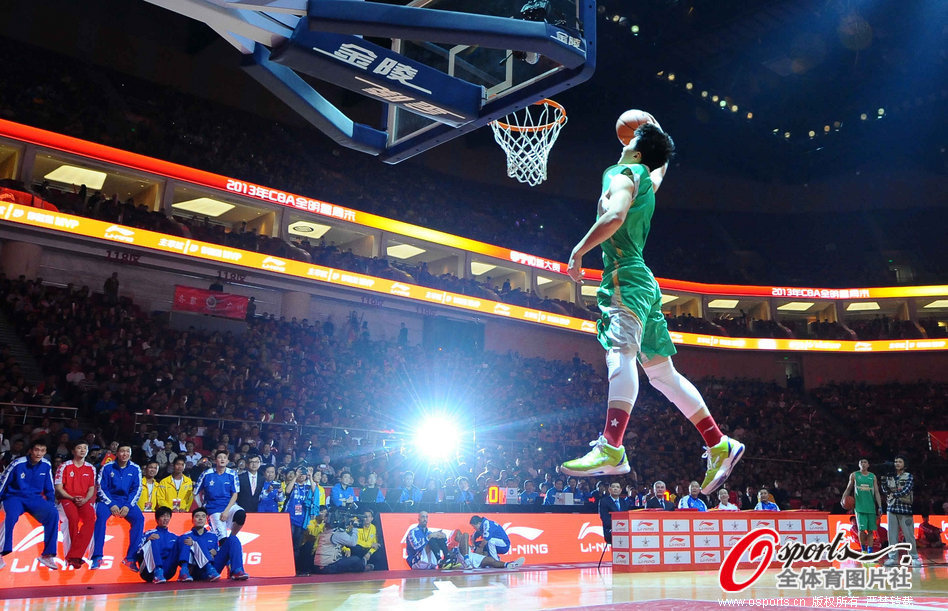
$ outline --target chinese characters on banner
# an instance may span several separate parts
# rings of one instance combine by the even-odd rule
[[[177,285],[176,284],[172,310],[193,312],[237,319],[245,319],[247,311],[248,297]]]

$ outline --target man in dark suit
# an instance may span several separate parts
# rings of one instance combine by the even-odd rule
[[[634,507],[631,499],[621,497],[622,488],[620,483],[616,482],[612,482],[609,486],[608,493],[599,500],[598,509],[603,528],[603,535],[606,542],[611,544],[612,540],[612,523],[611,512],[629,511]]]
[[[252,455],[247,462],[248,470],[238,476],[239,490],[236,503],[247,512],[258,512],[259,501],[264,482],[264,476],[258,472],[261,464],[261,459],[259,455]]]
[[[656,481],[653,486],[653,496],[649,498],[645,508],[652,509],[662,509],[668,511],[673,511],[676,509],[675,505],[672,501],[666,500],[665,496],[666,490],[666,484],[662,481]]]

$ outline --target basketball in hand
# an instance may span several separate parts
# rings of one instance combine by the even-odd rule
[[[848,496],[844,498],[843,506],[846,511],[850,511],[854,509],[855,505],[855,500],[853,496]]]
[[[654,118],[651,114],[641,110],[636,109],[632,109],[624,112],[618,119],[616,125],[616,133],[618,138],[623,145],[628,145],[635,136],[635,130],[641,125],[648,122],[655,122]]]

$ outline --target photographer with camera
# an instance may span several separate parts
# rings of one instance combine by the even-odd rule
[[[329,527],[324,529],[317,538],[314,556],[314,565],[318,573],[328,574],[369,571],[374,569],[373,565],[367,562],[372,553],[371,549],[360,554],[352,550],[361,551],[358,545],[358,535],[357,530],[361,524],[358,516],[353,515],[342,509],[336,509],[329,514]]]

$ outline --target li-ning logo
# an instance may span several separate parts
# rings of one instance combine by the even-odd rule
[[[598,535],[599,537],[603,537],[603,529],[601,525],[599,526],[590,525],[588,522],[584,522],[581,528],[578,536],[578,540],[581,540],[592,534]]]
[[[907,543],[899,543],[870,554],[854,552],[850,549],[844,533],[838,533],[832,542],[814,542],[805,544],[789,540],[778,546],[779,534],[772,528],[758,528],[747,533],[727,552],[719,571],[719,583],[722,589],[728,592],[740,592],[752,585],[770,566],[774,560],[781,563],[784,569],[792,568],[793,563],[799,561],[806,562],[855,560],[861,562],[875,562],[892,552],[896,553],[900,550],[910,551],[911,545]],[[736,579],[736,568],[746,553],[747,559],[742,561],[757,563],[754,573],[746,580],[739,583]]]
[[[687,540],[686,539],[682,537],[672,537],[669,539],[670,543],[683,543]]]
[[[697,559],[698,562],[714,562],[718,560],[718,556],[716,553],[706,552],[702,552]]]
[[[529,540],[532,541],[536,539],[543,534],[544,530],[529,527],[519,526],[515,526],[511,527],[511,523],[507,523],[501,526],[506,531],[508,536],[517,535]]]
[[[285,272],[286,262],[280,259],[268,256],[264,259],[262,263],[262,267],[267,270],[281,272]]]
[[[135,232],[134,231],[118,225],[113,224],[106,229],[104,234],[104,238],[107,239],[133,244],[135,240],[134,239]]]
[[[393,282],[392,286],[390,288],[390,293],[397,296],[410,297],[411,288],[410,286],[397,282]]]

